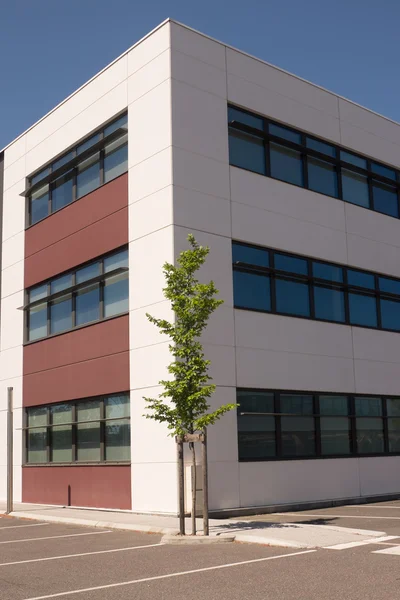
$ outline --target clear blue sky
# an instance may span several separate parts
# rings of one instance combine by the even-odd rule
[[[296,74],[400,122],[399,32],[400,20],[400,2],[396,0],[211,0],[145,0],[141,2],[137,0],[0,0],[0,149],[8,143],[135,42],[166,18],[170,17]]]

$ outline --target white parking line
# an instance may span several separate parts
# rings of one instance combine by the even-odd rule
[[[151,544],[147,545],[114,549],[83,553],[74,554],[40,558],[36,559],[31,559],[27,560],[4,563],[0,563],[0,567],[23,564],[64,559],[80,557],[102,554],[121,552],[150,548],[161,546],[164,546],[164,544],[159,543],[157,544]]]
[[[108,533],[111,533],[110,529],[105,531],[91,532],[86,533],[72,534],[57,536],[53,536],[38,538],[31,538],[16,540],[0,541],[0,544],[5,544],[18,543],[36,541],[65,538],[76,537],[81,536],[96,535]]]
[[[24,600],[46,600],[59,597],[67,596],[101,590],[114,588],[147,582],[171,578],[215,570],[262,562],[301,555],[316,552],[316,550],[306,550],[299,552],[269,557],[219,565],[203,568],[168,574],[127,581],[88,588],[74,590],[37,597],[28,598]]]
[[[0,527],[0,532],[3,531],[11,529],[20,528],[33,527],[37,527],[42,526],[49,525],[49,523],[36,523],[38,524],[34,524],[20,525]]]
[[[397,547],[393,547],[381,550],[371,552],[373,553],[389,555],[400,555],[400,546],[395,546]]]
[[[386,542],[394,539],[398,539],[400,536],[387,536],[381,537],[373,538],[361,541],[358,541],[340,544],[324,547],[324,549],[336,550],[340,550],[349,549],[362,546],[374,544],[381,542]]]
[[[357,505],[350,505],[345,507],[346,508],[353,508],[372,509],[400,509],[400,505],[395,506],[393,505],[382,505],[384,506],[369,505],[365,506],[364,504],[363,506]]]
[[[392,520],[400,520],[400,516],[369,516],[351,515],[329,514],[312,514],[308,513],[301,515],[298,513],[273,513],[273,515],[278,516],[293,516],[303,520],[307,519],[309,517],[318,518],[323,520],[325,518],[339,518],[362,519],[374,519],[385,520],[383,519]]]

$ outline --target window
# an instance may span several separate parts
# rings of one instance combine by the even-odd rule
[[[130,403],[129,394],[124,393],[72,402],[30,408],[26,409],[26,425],[25,429],[26,459],[26,464],[58,463],[130,462]]]
[[[229,105],[228,109],[229,131],[229,148],[230,164],[236,166],[326,195],[397,218],[400,218],[398,199],[400,191],[400,171],[348,151],[330,143],[307,135],[292,128],[287,127],[255,114]]]
[[[63,208],[72,202],[91,192],[106,183],[126,172],[128,168],[127,160],[128,154],[127,115],[124,115],[54,161],[48,166],[29,179],[27,192],[23,194],[28,196],[29,210],[29,225],[33,225],[52,213]]]
[[[378,328],[393,331],[400,331],[400,280],[342,266],[310,259],[291,254],[233,241],[232,248],[234,304],[235,308],[261,311],[365,327]]]
[[[230,161],[232,165],[264,175],[266,174],[265,165],[265,151],[263,141],[252,135],[240,132],[233,132],[229,138],[229,145]]]
[[[272,143],[270,144],[270,160],[271,176],[277,179],[299,186],[303,186],[303,175],[302,162],[300,153],[287,147]]]
[[[74,271],[58,277],[46,283],[32,288],[27,291],[28,303],[25,307],[27,326],[27,341],[33,341],[106,318],[122,314],[128,311],[129,292],[128,253],[127,248],[108,255]]]
[[[308,393],[264,390],[237,389],[237,413],[239,460],[245,461],[303,459],[310,458],[324,458],[390,454],[400,454],[400,398],[369,397],[315,392]]]

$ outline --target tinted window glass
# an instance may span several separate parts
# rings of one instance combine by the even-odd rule
[[[389,452],[393,452],[400,453],[400,418],[388,418],[388,428],[389,448]]]
[[[100,134],[96,134],[89,139],[87,140],[79,146],[78,145],[77,151],[78,156],[80,154],[91,147],[95,144],[100,140]]]
[[[269,124],[269,132],[270,134],[290,141],[296,143],[301,144],[301,134],[297,132],[278,125],[273,124]]]
[[[364,207],[369,207],[369,194],[367,177],[345,169],[342,169],[342,190],[343,200]]]
[[[381,398],[367,397],[355,397],[355,407],[356,415],[359,416],[369,417],[380,416],[382,415],[382,402]]]
[[[31,178],[30,182],[32,187],[35,184],[40,181],[50,173],[50,169],[51,168],[47,167]]]
[[[48,185],[35,192],[31,195],[30,208],[31,215],[30,216],[31,224],[34,224],[41,220],[47,216],[49,211],[49,187]]]
[[[236,131],[230,130],[229,139],[229,159],[231,165],[239,167],[265,175],[265,153],[263,141],[253,136]]]
[[[364,454],[383,453],[384,449],[383,428],[383,421],[379,418],[356,418],[357,438],[357,449],[359,454]]]
[[[72,151],[70,152],[59,159],[52,164],[53,172],[70,161],[74,156],[74,152]]]
[[[348,268],[347,273],[348,284],[362,287],[371,289],[375,289],[375,279],[374,275],[360,271],[353,270]]]
[[[301,156],[302,155],[298,152],[271,142],[270,147],[270,156],[271,176],[277,179],[299,186],[303,186],[303,172]]]
[[[381,164],[376,163],[372,162],[371,165],[371,169],[373,172],[393,180],[396,180],[396,173],[394,170],[387,167]]]
[[[316,286],[315,285],[314,290],[315,318],[319,319],[341,322],[345,322],[344,292],[333,289]]]
[[[360,294],[349,293],[349,299],[350,321],[351,324],[365,326],[377,327],[377,320],[376,301],[374,297],[358,295]]]
[[[100,274],[100,263],[94,263],[76,271],[76,283],[79,284],[96,277]]]
[[[336,151],[335,147],[332,146],[321,141],[306,137],[306,143],[307,147],[327,155],[328,156],[335,157],[336,155]]]
[[[320,395],[319,398],[320,414],[327,416],[348,415],[348,396],[329,396]]]
[[[43,305],[39,305],[29,310],[29,340],[31,341],[47,336],[47,305],[45,304]]]
[[[106,183],[126,172],[128,168],[128,153],[127,136],[124,137],[112,142],[112,143],[105,147],[104,168],[104,181]]]
[[[66,175],[61,177],[55,181],[52,185],[52,192],[51,196],[52,204],[52,212],[60,209],[72,202],[73,196],[73,180],[71,172]]]
[[[320,421],[321,435],[321,453],[326,456],[339,455],[345,455],[350,454],[350,420],[345,417],[321,417]]]
[[[115,270],[119,268],[128,267],[128,250],[124,250],[114,254],[104,259],[104,272],[107,273]]]
[[[397,194],[396,189],[381,183],[374,181],[372,186],[373,194],[373,198],[374,210],[394,217],[398,217],[398,205]]]
[[[69,274],[57,278],[53,280],[52,280],[50,288],[52,294],[59,292],[72,286],[73,285],[72,280],[72,276],[73,275]]]
[[[306,260],[299,258],[282,254],[275,253],[274,262],[275,268],[281,270],[300,274],[307,275],[308,269]]]
[[[270,287],[270,281],[269,277],[265,276],[237,271],[233,271],[234,297],[235,306],[245,308],[269,311],[271,310]]]
[[[367,163],[366,159],[360,157],[345,151],[341,150],[340,152],[340,156],[341,160],[345,161],[358,167],[365,169],[367,168]]]
[[[334,282],[343,282],[343,270],[341,267],[325,263],[313,262],[313,273],[314,277],[323,279]]]
[[[233,243],[232,250],[233,262],[242,262],[248,264],[265,267],[269,267],[269,252],[263,249]]]
[[[308,179],[309,189],[324,194],[337,197],[338,193],[337,175],[335,167],[330,164],[315,158],[309,156],[307,161],[308,165]]]
[[[82,289],[77,292],[76,301],[76,326],[100,319],[100,305],[99,288],[98,284],[95,284]]]
[[[121,274],[112,276],[106,279],[104,285],[104,317],[108,317],[128,311],[128,298],[129,294],[128,291],[128,273],[123,273]]]
[[[281,417],[282,445],[282,456],[289,456],[298,457],[305,456],[311,456],[315,454],[315,429],[314,418],[310,417],[296,417]]]
[[[386,329],[392,329],[400,331],[400,302],[389,300],[381,299],[380,305],[381,309],[381,317],[382,327]]]
[[[127,418],[123,420],[113,421],[107,421],[105,424],[105,460],[110,461],[130,461],[130,422]]]
[[[247,391],[239,390],[237,393],[237,402],[240,406],[238,407],[239,412],[274,413],[274,397],[272,393],[252,391]]]
[[[388,416],[393,416],[400,417],[400,399],[387,399],[387,412]]]
[[[278,279],[276,281],[276,304],[277,312],[299,316],[310,316],[309,297],[309,290],[307,284]]]
[[[78,167],[77,184],[77,199],[89,193],[100,186],[100,177],[99,154],[97,154],[82,162]]]
[[[53,301],[50,308],[51,320],[51,333],[56,333],[67,330],[72,328],[72,301],[71,296],[67,296]]]
[[[32,288],[29,292],[29,299],[31,303],[32,303],[43,298],[47,296],[47,284],[45,284]]]
[[[387,292],[400,295],[400,281],[387,278],[383,277],[379,277],[379,287],[381,291]]]
[[[229,107],[228,110],[228,122],[235,121],[247,125],[255,129],[263,130],[263,119],[253,115],[250,115],[235,108]]]
[[[126,114],[120,118],[116,121],[104,129],[104,136],[106,137],[118,129],[122,128],[123,129],[127,129],[128,125],[128,115]]]
[[[282,413],[287,413],[295,415],[313,415],[313,397],[308,395],[292,394],[282,394],[280,398],[280,407]]]

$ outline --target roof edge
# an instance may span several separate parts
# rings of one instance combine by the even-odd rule
[[[11,146],[76,94],[99,76],[123,57],[168,23],[173,23],[234,51],[253,59],[274,69],[297,79],[329,94],[335,97],[343,100],[353,105],[381,118],[394,125],[400,126],[400,122],[390,118],[360,104],[350,99],[340,95],[326,88],[270,63],[260,58],[206,34],[191,27],[172,18],[167,18],[139,40],[131,46],[87,81],[69,95],[58,104],[30,126],[4,147],[0,149],[0,153],[4,152]]]

